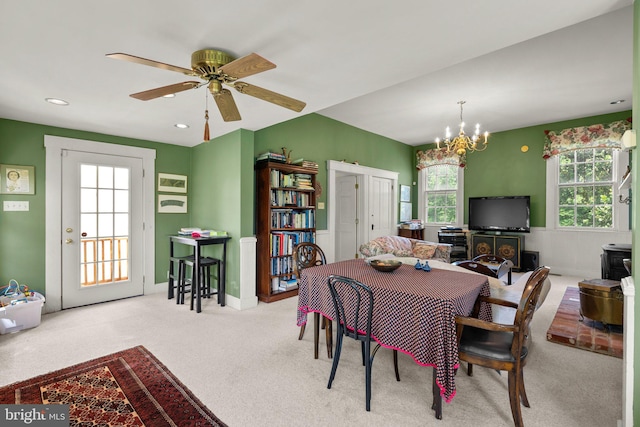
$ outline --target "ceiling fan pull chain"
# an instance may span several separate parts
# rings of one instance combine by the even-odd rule
[[[205,142],[209,142],[210,138],[209,127],[208,121],[209,117],[208,114],[208,110],[205,110],[205,119],[204,136],[204,140]]]
[[[210,138],[209,126],[208,121],[209,118],[208,113],[208,93],[205,92],[205,117],[204,138],[204,142],[209,142]]]

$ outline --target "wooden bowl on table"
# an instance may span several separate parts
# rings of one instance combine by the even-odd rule
[[[403,264],[399,261],[390,259],[386,259],[382,260],[371,260],[370,265],[375,269],[382,272],[392,272],[398,268]]]

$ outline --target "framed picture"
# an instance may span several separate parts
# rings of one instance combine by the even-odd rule
[[[158,213],[187,213],[187,196],[181,195],[172,195],[158,194]]]
[[[407,202],[401,202],[400,205],[400,221],[410,221],[412,217],[412,204]]]
[[[158,192],[187,193],[187,176],[162,173],[158,173]]]
[[[35,183],[34,166],[8,165],[0,165],[0,194],[35,194]]]
[[[410,186],[406,185],[400,185],[400,201],[403,202],[410,202],[410,194],[411,194],[410,190]]]

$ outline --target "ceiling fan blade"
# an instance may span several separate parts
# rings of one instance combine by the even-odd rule
[[[267,101],[294,111],[299,112],[306,106],[306,103],[272,91],[242,82],[234,82],[236,83],[232,86],[241,93],[253,96],[260,99]]]
[[[203,83],[196,81],[187,81],[179,83],[153,89],[145,91],[132,94],[130,96],[137,99],[145,101],[153,99],[167,95],[176,93],[199,87]]]
[[[219,70],[229,76],[236,78],[242,78],[262,72],[275,68],[276,68],[276,65],[266,59],[255,53],[251,53],[251,54],[244,56],[220,67]]]
[[[213,94],[214,99],[222,116],[222,117],[225,122],[242,120],[236,104],[230,91],[226,89],[223,89],[218,92]]]
[[[168,64],[147,59],[123,53],[112,53],[105,56],[115,59],[123,60],[153,67],[176,72],[191,76],[199,76],[193,70]]]

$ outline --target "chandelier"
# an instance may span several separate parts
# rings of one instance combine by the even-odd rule
[[[436,141],[438,149],[446,149],[447,154],[454,153],[461,157],[465,156],[467,152],[483,151],[487,148],[488,144],[487,140],[489,133],[485,131],[483,135],[483,140],[481,140],[480,131],[480,124],[476,124],[474,133],[471,137],[465,134],[464,129],[465,124],[462,118],[463,106],[467,101],[459,101],[460,109],[460,127],[459,134],[451,140],[451,132],[449,127],[446,128],[444,142],[437,138]],[[441,141],[445,145],[441,148]]]

